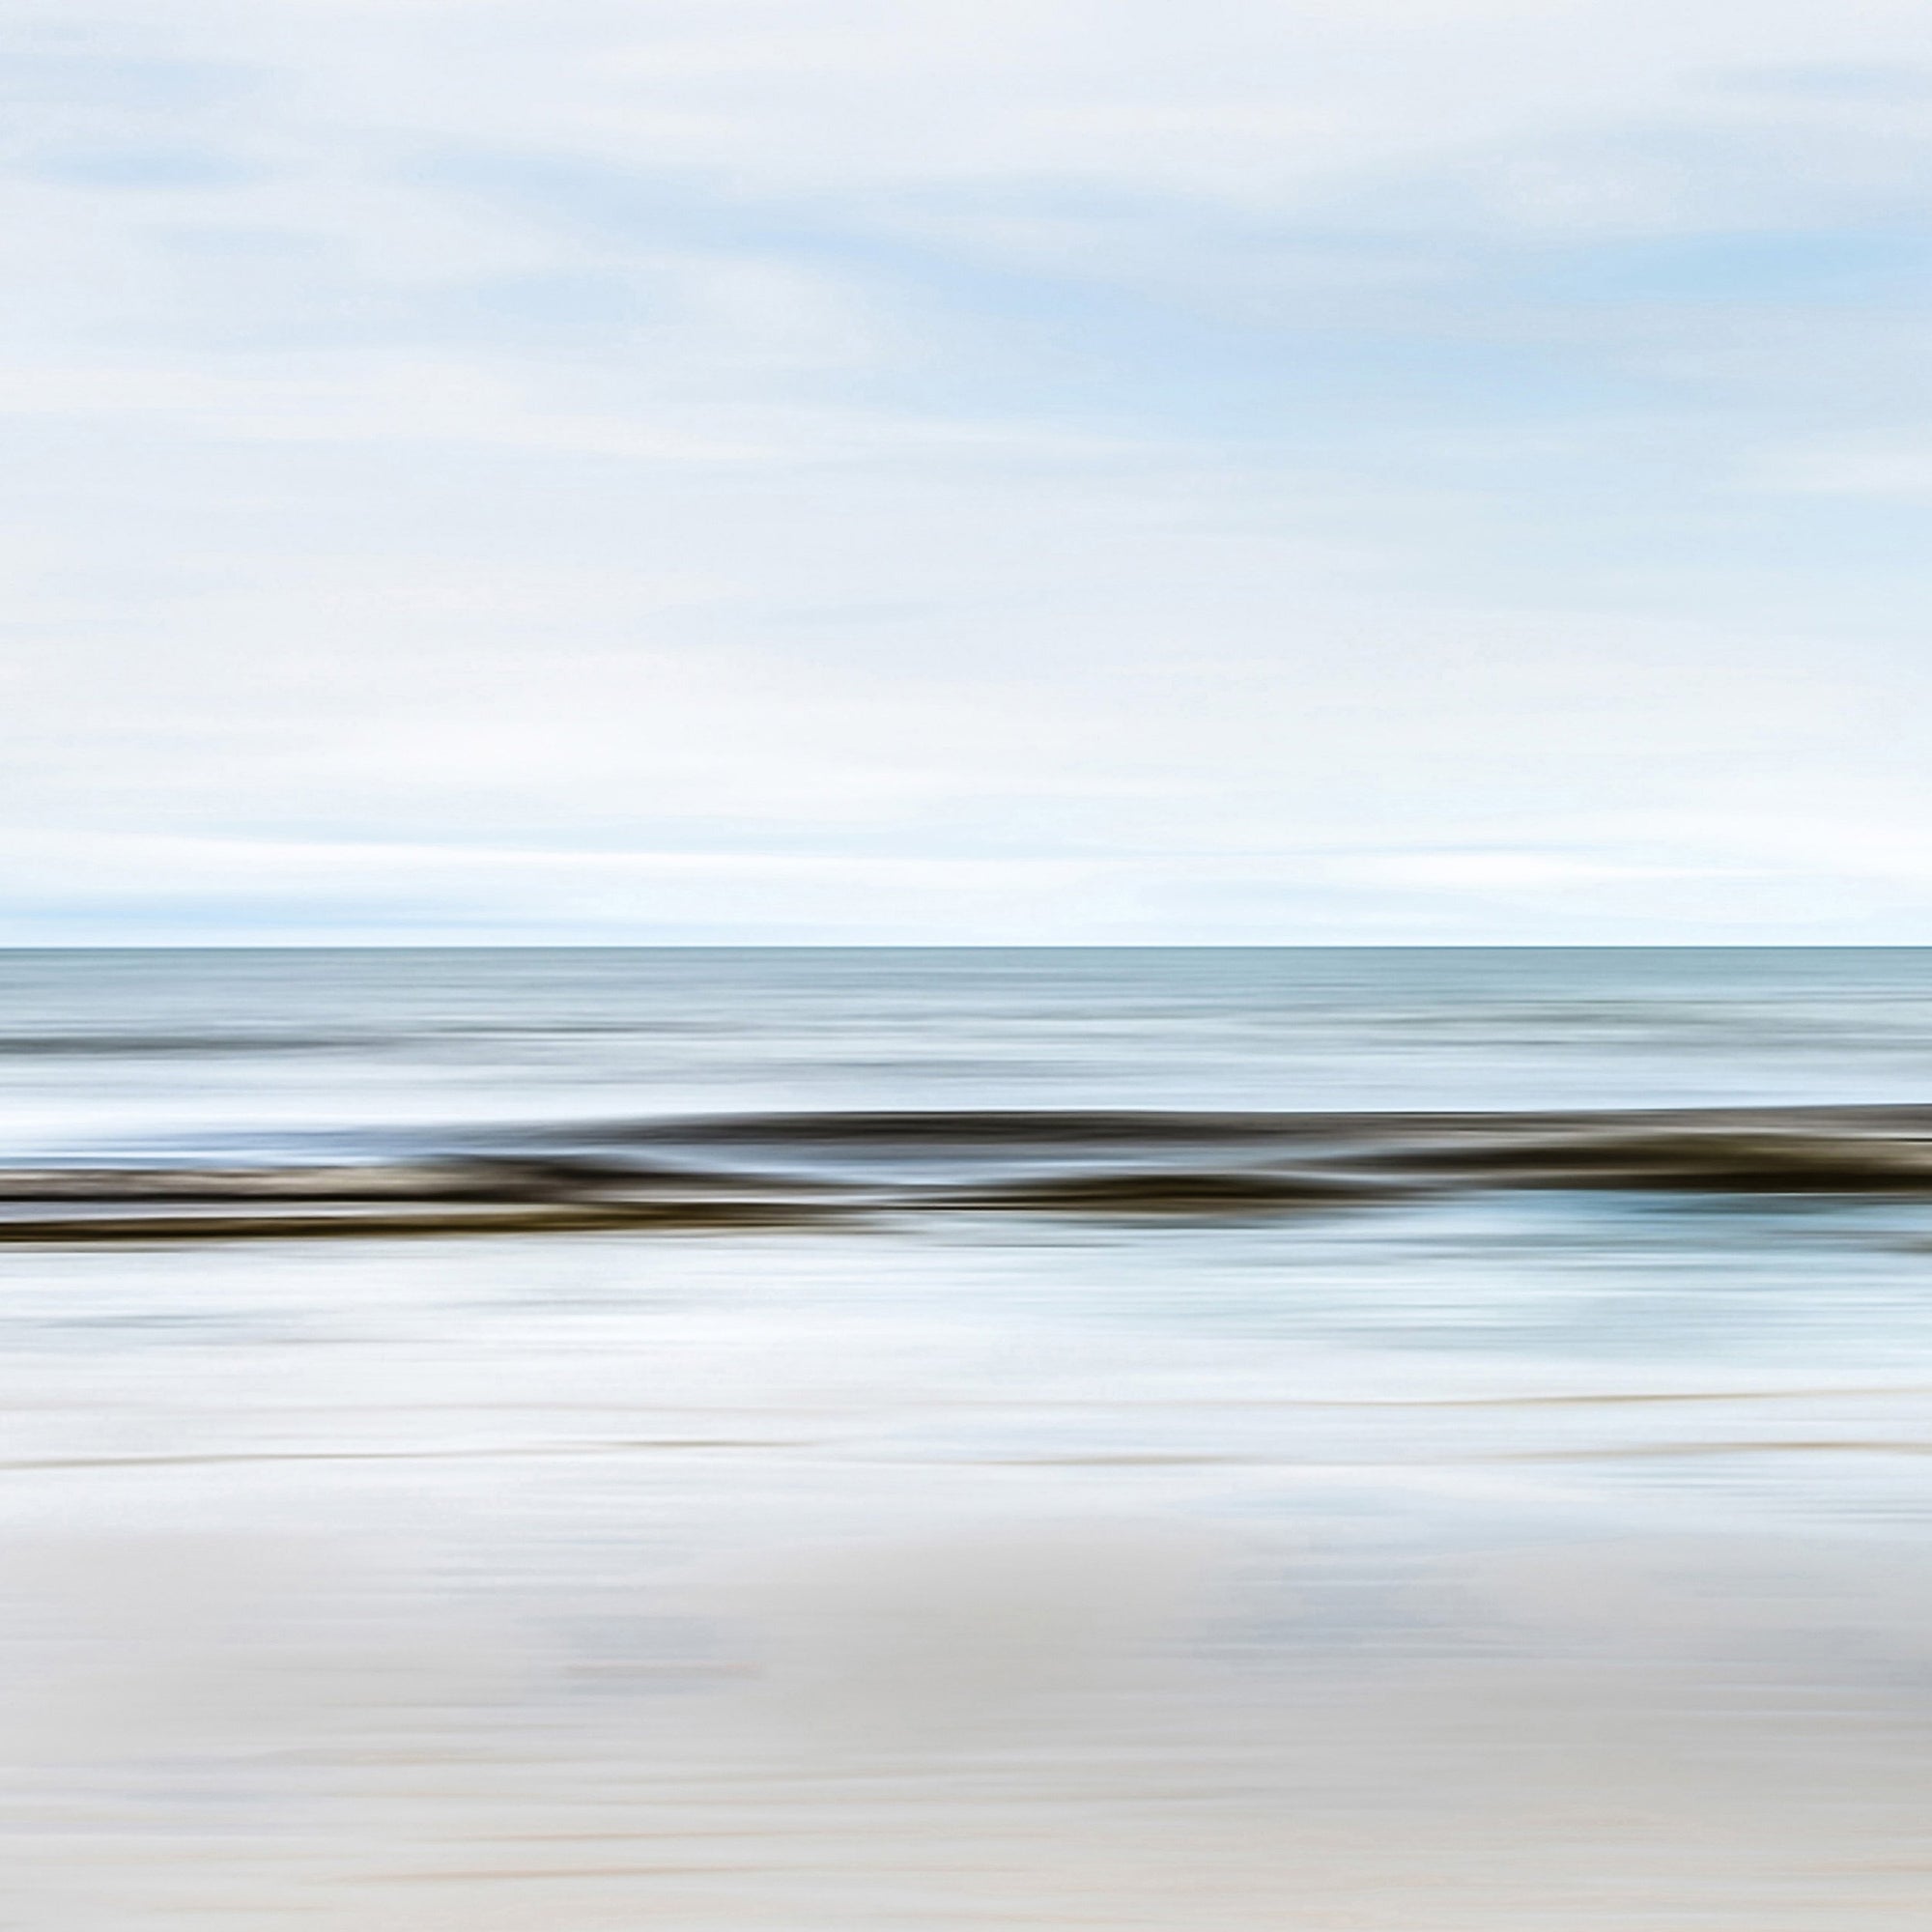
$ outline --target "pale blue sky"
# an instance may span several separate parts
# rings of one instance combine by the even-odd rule
[[[0,661],[0,941],[1932,942],[1932,13],[1878,0],[1320,0],[1320,4],[830,0],[14,0],[1,32],[0,397],[13,455],[0,485],[6,642]]]

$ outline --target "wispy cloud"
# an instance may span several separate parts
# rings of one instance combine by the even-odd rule
[[[894,7],[879,1],[294,0],[26,3],[0,43],[10,133],[0,170],[0,414],[8,425],[0,795],[27,841],[0,849],[8,938],[86,932],[943,938],[1918,937],[1915,877],[1871,864],[1871,827],[1926,815],[1929,781],[1898,728],[1932,699],[1915,505],[1931,485],[1932,402],[1918,316],[1932,270],[1920,187],[1932,142],[1932,72],[1916,6],[1480,0]]]

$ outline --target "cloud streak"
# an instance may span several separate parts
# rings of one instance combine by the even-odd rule
[[[9,634],[0,666],[1,938],[470,937],[894,940],[1922,939],[1918,875],[1885,831],[1926,816],[1928,763],[1899,729],[1931,699],[1918,526],[1932,420],[1918,319],[1932,262],[1919,190],[1932,138],[1932,56],[1916,8],[1410,1],[1338,6],[946,5],[293,0],[277,5],[16,8],[0,67],[14,135],[1,173],[0,410],[16,456],[0,487]]]

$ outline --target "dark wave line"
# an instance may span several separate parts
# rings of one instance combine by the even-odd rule
[[[363,1049],[380,1042],[371,1035],[243,1031],[229,1033],[136,1034],[29,1034],[0,1035],[0,1058],[139,1058],[155,1056],[229,1056],[270,1053]]]
[[[1932,1108],[1798,1108],[1547,1115],[1030,1113],[820,1114],[633,1122],[470,1134],[380,1158],[262,1162],[16,1167],[0,1170],[0,1242],[725,1227],[885,1215],[984,1214],[1224,1219],[1328,1211],[1457,1191],[1521,1189],[1932,1198]]]

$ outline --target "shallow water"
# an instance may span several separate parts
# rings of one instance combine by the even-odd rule
[[[1919,1188],[1915,1116],[1932,1051],[1932,959],[1922,953],[1007,955],[13,955],[4,961],[8,1161],[14,1173],[413,1174],[424,1160],[614,1156],[867,1194],[831,1218],[380,1237],[38,1239],[2,1250],[0,1810],[9,1836],[0,1927],[301,1924],[368,1932],[1141,1927],[1441,1932],[1921,1927],[1930,1906],[1932,1192]],[[1367,1175],[1371,1191],[1144,1203],[1011,1197],[1041,1175],[1199,1172]],[[1648,1118],[1678,1107],[1752,1111],[1694,1124]]]

